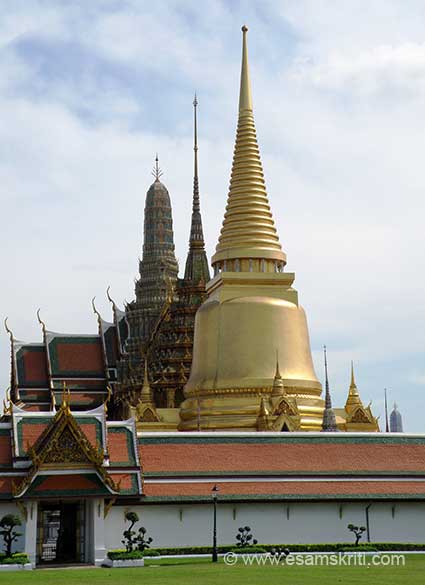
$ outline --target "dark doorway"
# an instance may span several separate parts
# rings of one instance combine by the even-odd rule
[[[85,562],[84,553],[84,534],[85,523],[84,504],[80,502],[61,502],[40,503],[39,507],[37,539],[37,564],[68,564]]]
[[[281,429],[281,432],[289,432],[289,429],[286,423],[285,422]]]

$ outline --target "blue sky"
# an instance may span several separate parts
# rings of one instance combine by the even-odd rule
[[[150,183],[154,156],[157,151],[173,203],[177,255],[183,267],[188,239],[192,172],[192,100],[195,89],[199,98],[200,172],[203,217],[209,255],[213,253],[225,208],[236,121],[240,62],[241,24],[247,23],[256,125],[272,209],[301,300],[307,312],[317,374],[323,378],[321,346],[328,346],[334,405],[342,406],[348,389],[350,359],[355,360],[358,386],[365,403],[372,399],[375,414],[383,416],[383,388],[388,387],[390,401],[397,400],[408,431],[424,433],[425,385],[425,271],[424,198],[425,42],[423,1],[372,0],[359,8],[358,1],[300,0],[249,2],[119,1],[0,0],[0,196],[3,221],[0,236],[2,275],[0,308],[19,340],[40,340],[36,314],[38,306],[50,330],[70,332],[94,332],[97,326],[89,303],[94,294],[105,318],[110,313],[104,292],[109,284],[117,303],[132,297],[142,239],[144,195]],[[7,335],[0,332],[0,387],[8,386],[9,352]]]

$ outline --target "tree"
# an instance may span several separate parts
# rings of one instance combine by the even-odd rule
[[[136,531],[133,530],[134,525],[139,521],[139,517],[138,517],[137,513],[131,511],[126,513],[125,517],[126,521],[130,522],[130,527],[123,532],[124,540],[121,541],[126,547],[127,552],[131,552],[134,550],[134,546],[138,544],[138,538],[136,535]]]
[[[258,544],[258,542],[255,538],[254,540],[251,532],[251,528],[248,526],[240,527],[236,536],[236,543],[238,547],[245,547]]]
[[[6,514],[0,521],[0,534],[3,538],[5,547],[5,551],[6,557],[10,557],[12,554],[12,549],[13,543],[23,534],[14,530],[17,526],[21,526],[22,524],[20,517],[16,515],[10,514]]]
[[[358,546],[359,542],[362,537],[364,532],[366,531],[366,527],[363,526],[359,527],[349,523],[348,528],[349,530],[354,533],[355,537],[355,546]]]

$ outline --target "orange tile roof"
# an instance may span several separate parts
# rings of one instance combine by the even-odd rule
[[[344,497],[364,495],[402,495],[407,494],[425,497],[425,480],[420,482],[374,481],[354,481],[342,482],[335,481],[307,482],[219,482],[219,498],[225,498],[231,496],[280,496],[284,498],[288,496],[302,497],[309,496],[327,496]],[[175,497],[202,496],[211,498],[211,490],[216,482],[170,483],[151,483],[145,480],[144,489],[144,494],[149,497]]]
[[[363,446],[357,442],[327,443],[284,441],[277,443],[258,442],[204,443],[200,440],[192,442],[164,443],[139,443],[139,454],[145,473],[162,472],[244,472],[248,473],[265,471],[286,472],[308,471],[313,472],[400,471],[425,472],[425,443],[419,444],[412,442],[390,444],[384,443],[368,443]]]

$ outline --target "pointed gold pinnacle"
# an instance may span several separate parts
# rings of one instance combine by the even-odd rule
[[[216,252],[212,259],[213,264],[224,260],[239,259],[264,259],[286,263],[286,257],[282,250],[274,223],[267,195],[255,128],[253,113],[248,61],[247,40],[247,26],[242,27],[243,39],[239,105],[239,116],[229,191],[226,211]]]

